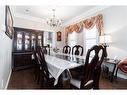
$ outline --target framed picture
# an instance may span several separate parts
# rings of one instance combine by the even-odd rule
[[[59,30],[57,33],[57,41],[61,41],[61,32]]]
[[[10,8],[8,7],[10,6],[6,6],[5,9],[5,21],[6,31],[5,32],[8,37],[12,39],[13,37],[14,30],[13,25],[13,20]]]

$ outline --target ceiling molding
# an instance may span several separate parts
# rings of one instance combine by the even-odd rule
[[[75,17],[71,19],[70,20],[63,23],[63,26],[67,26],[69,24],[75,23],[80,21],[84,19],[85,18],[87,18],[92,15],[98,13],[98,12],[108,8],[111,6],[98,6],[100,7],[95,7],[82,14]]]
[[[41,18],[36,17],[23,14],[19,13],[15,13],[14,16],[15,17],[16,17],[29,20],[37,22],[45,23],[45,20]]]
[[[63,23],[62,26],[65,26],[69,24],[76,23],[78,20],[78,22],[87,17],[91,16],[93,14],[98,13],[98,12],[110,7],[111,6],[97,6],[99,7],[95,7],[80,15],[76,16],[73,18]],[[15,12],[14,17],[15,17],[29,20],[41,23],[45,23],[46,22],[45,19],[32,16],[26,14],[16,13]]]

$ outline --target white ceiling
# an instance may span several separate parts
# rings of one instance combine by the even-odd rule
[[[95,7],[96,6],[12,6],[12,11],[13,9],[14,14],[18,13],[20,14],[27,15],[39,18],[46,19],[51,18],[53,13],[52,10],[52,9],[56,9],[56,17],[60,19],[62,19],[63,22],[65,22],[75,17],[76,16],[77,16],[86,12],[91,9]]]

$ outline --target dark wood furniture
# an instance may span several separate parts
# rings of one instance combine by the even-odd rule
[[[108,69],[107,73],[110,81],[113,82],[115,75],[115,71],[119,62],[121,61],[119,60],[109,59],[105,59],[104,61],[104,65],[108,65],[108,64],[113,66],[113,68],[110,72],[109,69],[109,68],[110,67],[106,66]]]
[[[82,56],[83,54],[83,47],[79,45],[75,45],[72,49],[72,55],[78,55]],[[80,51],[80,49],[81,49],[81,50]]]
[[[119,70],[120,70],[126,74],[127,74],[127,58],[125,59],[118,64],[116,71],[115,77],[117,78],[118,69]]]
[[[71,50],[71,47],[67,45],[63,47],[63,53],[70,54]]]
[[[42,51],[43,49],[44,54],[49,54],[50,56],[50,46],[48,45],[46,46],[42,46]]]
[[[43,31],[29,29],[14,27],[15,32],[14,32],[13,47],[12,57],[13,59],[12,69],[14,70],[18,70],[27,68],[32,66],[34,64],[31,64],[32,62],[31,63],[32,59],[31,60],[32,52],[32,48],[35,49],[36,49],[37,46],[43,46]]]
[[[39,76],[38,76],[40,80],[41,78],[41,84],[43,88],[44,82],[46,85],[47,83],[46,88],[50,88],[54,87],[54,82],[55,80],[51,75],[48,70],[47,64],[45,60],[44,53],[41,47],[37,47],[37,49],[35,57],[37,61],[35,62],[38,62],[39,66],[38,70],[39,68]]]
[[[79,78],[82,74],[82,72],[83,66],[79,66],[81,67],[74,68],[69,71],[71,72],[73,77],[77,79],[79,79]],[[78,55],[82,56],[83,54],[83,47],[79,45],[75,45],[72,49],[72,55]]]
[[[33,50],[33,55],[32,62],[34,65],[34,72],[35,82],[37,80],[38,85],[39,84],[41,77],[41,69],[42,71],[41,67],[40,56],[39,58],[38,54],[36,50]],[[38,52],[40,52],[39,50]]]
[[[32,56],[32,52],[25,52],[27,53],[23,52],[13,52],[12,55],[13,60],[13,64],[12,67],[13,71],[23,69],[28,68],[32,66],[32,63],[31,65],[32,61],[31,56]]]
[[[80,89],[91,89],[91,88],[95,89],[99,89],[99,81],[101,70],[101,65],[103,61],[104,57],[104,48],[102,46],[96,46],[98,45],[93,46],[90,50],[89,48],[86,56],[86,59],[84,69],[84,73],[80,78],[80,80],[74,79],[72,78],[70,82],[71,83],[71,87],[74,87]],[[93,54],[91,59],[91,53],[92,52],[95,51],[95,52],[94,56]],[[100,51],[102,51],[101,56],[97,55],[100,54]]]

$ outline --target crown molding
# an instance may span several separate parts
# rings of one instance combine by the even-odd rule
[[[97,13],[108,8],[112,6],[98,6],[96,7],[95,7],[82,14],[75,17],[71,19],[70,20],[63,23],[63,26],[67,26],[69,24],[75,23],[80,21],[84,19],[85,18],[87,18],[94,14],[99,14]]]
[[[98,12],[108,8],[111,6],[98,6],[96,7],[95,7],[82,14],[75,17],[63,23],[63,26],[67,26],[69,24],[75,23],[81,21],[81,20],[90,16],[93,14],[99,13]],[[44,23],[46,22],[45,19],[32,16],[26,14],[16,13],[15,12],[14,17],[15,17],[29,20],[37,22]]]
[[[45,20],[42,18],[40,18],[28,15],[19,13],[15,13],[14,16],[15,17],[25,19],[37,22],[44,23],[45,23]]]

